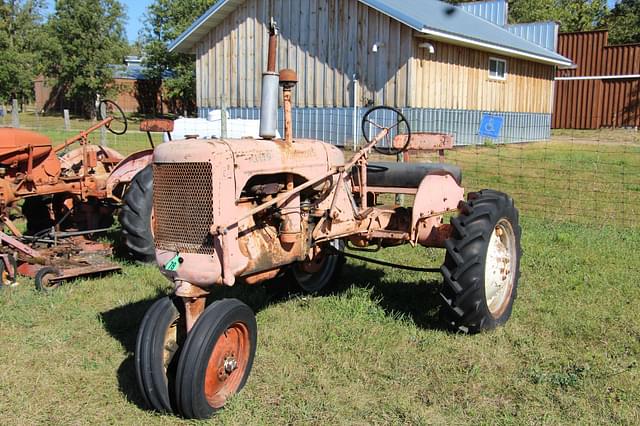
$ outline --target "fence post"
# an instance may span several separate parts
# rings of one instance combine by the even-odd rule
[[[70,117],[68,108],[63,110],[64,122],[65,130],[70,130]]]
[[[100,130],[100,146],[107,146],[107,131],[105,126],[102,126]],[[100,107],[100,117],[105,117],[107,116],[106,105],[105,103],[101,103],[99,107]]]
[[[19,109],[18,100],[16,99],[12,99],[12,127],[17,128],[21,127],[20,126],[19,115]]]
[[[223,98],[221,102],[221,139],[226,139],[227,137],[227,109],[225,99]]]

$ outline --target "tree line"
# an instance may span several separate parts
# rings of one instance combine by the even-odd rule
[[[191,109],[195,102],[195,60],[189,55],[169,54],[166,46],[217,0],[155,0],[148,8],[144,18],[144,25],[136,43],[129,45],[125,35],[126,9],[120,0],[56,0],[51,11],[46,8],[46,0],[0,0],[0,104],[17,98],[22,104],[34,99],[34,80],[39,76],[45,76],[48,86],[53,87],[53,95],[77,106],[87,116],[95,115],[95,106],[98,95],[109,96],[119,89],[113,83],[113,64],[122,64],[125,55],[138,54],[144,58],[144,73],[147,80],[159,83],[146,86],[159,89],[161,80],[163,97],[178,113]]]
[[[16,98],[25,103],[34,98],[34,80],[39,76],[44,76],[57,95],[79,106],[86,115],[95,114],[95,101],[98,95],[106,96],[117,88],[113,84],[113,64],[121,64],[125,55],[135,53],[142,55],[146,79],[158,83],[146,86],[160,90],[161,81],[163,96],[175,112],[188,110],[195,105],[195,61],[191,55],[169,54],[167,45],[176,38],[217,0],[153,0],[144,17],[144,25],[135,45],[129,45],[125,36],[126,9],[120,0],[55,0],[53,11],[48,13],[45,0],[0,0],[0,104]],[[621,0],[609,11],[605,0],[510,0],[509,5],[509,19],[511,23],[553,20],[560,23],[562,32],[580,31],[609,28],[611,43],[625,43],[640,42],[640,0]],[[456,4],[462,0],[450,0]]]

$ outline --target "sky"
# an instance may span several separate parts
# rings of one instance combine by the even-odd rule
[[[139,31],[143,25],[144,14],[148,5],[152,3],[153,0],[122,0],[122,2],[125,6],[128,19],[126,27],[127,38],[131,42],[136,41]],[[48,0],[49,10],[52,11],[53,9],[54,0]],[[607,0],[610,8],[612,8],[615,4],[616,0]]]

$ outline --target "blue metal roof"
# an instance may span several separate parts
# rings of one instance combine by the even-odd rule
[[[456,6],[436,0],[358,0],[362,3],[420,32],[424,37],[483,50],[555,65],[565,68],[574,66],[571,60],[511,33],[505,29],[479,17],[473,15]],[[185,52],[192,52],[196,43],[238,6],[245,0],[220,0],[196,21],[168,47],[170,51]]]
[[[501,27],[467,12],[450,4],[434,0],[359,0],[363,3],[402,22],[429,37],[445,41],[467,45],[511,56],[523,57],[564,67],[570,67],[574,64],[569,59],[513,34]]]

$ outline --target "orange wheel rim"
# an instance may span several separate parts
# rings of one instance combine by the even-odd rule
[[[230,396],[236,393],[246,372],[250,350],[250,334],[247,326],[241,322],[236,322],[227,328],[220,336],[214,346],[206,369],[204,386],[205,396],[210,406],[214,408],[221,408]]]

